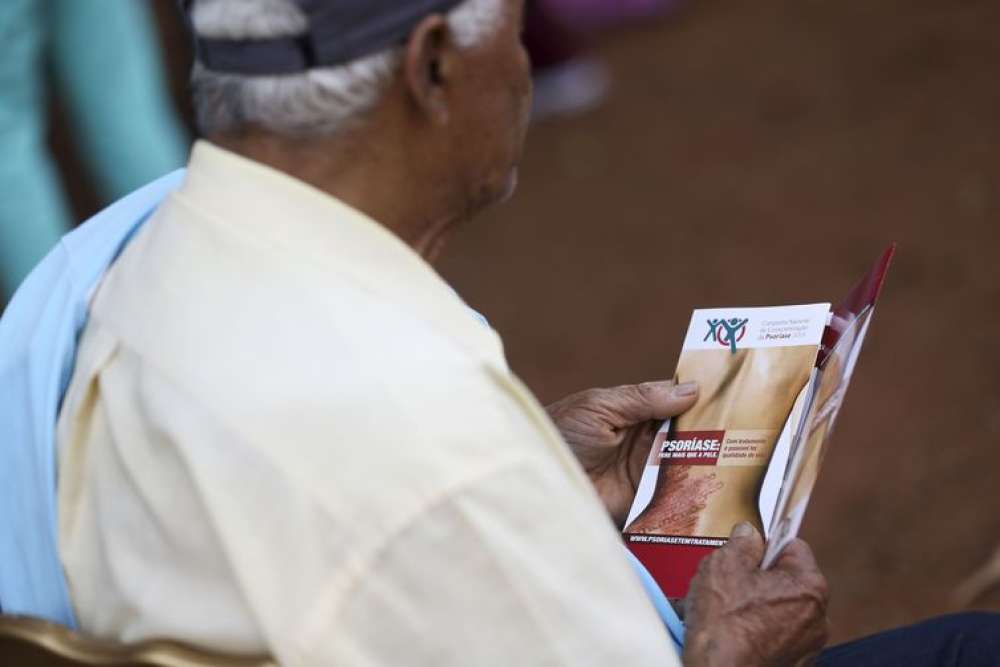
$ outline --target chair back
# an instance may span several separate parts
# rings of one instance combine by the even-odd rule
[[[276,663],[264,658],[238,657],[212,653],[170,641],[152,641],[129,645],[89,638],[61,626],[34,618],[0,615],[0,664],[21,667],[276,667]]]

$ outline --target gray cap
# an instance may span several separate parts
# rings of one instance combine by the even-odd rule
[[[246,75],[277,75],[298,73],[313,68],[341,65],[403,43],[417,24],[430,14],[448,12],[463,0],[295,0],[307,17],[309,26],[306,34],[295,37],[255,40],[240,40],[201,38],[192,31],[196,60],[212,71]],[[182,0],[182,6],[187,16],[193,0]]]

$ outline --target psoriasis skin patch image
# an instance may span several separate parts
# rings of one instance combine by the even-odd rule
[[[673,422],[669,430],[658,434],[648,464],[660,466],[655,486],[649,503],[624,530],[629,534],[725,539],[736,524],[748,520],[764,533],[764,519],[759,512],[758,495],[776,444],[810,378],[818,351],[815,345],[730,350],[687,350],[682,353],[677,372],[677,382],[698,381],[701,393],[696,405]]]

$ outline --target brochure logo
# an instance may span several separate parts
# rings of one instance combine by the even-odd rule
[[[721,346],[730,348],[735,355],[737,343],[743,340],[747,332],[748,318],[743,319],[733,318],[727,320],[723,319],[713,319],[707,320],[709,330],[702,342],[713,340]]]

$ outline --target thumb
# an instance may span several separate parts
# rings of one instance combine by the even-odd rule
[[[698,392],[698,383],[690,382],[676,384],[672,381],[657,381],[608,389],[608,406],[619,420],[621,426],[625,427],[653,420],[664,420],[677,416],[692,406],[697,398]]]
[[[763,559],[764,551],[764,542],[763,538],[756,528],[749,522],[738,523],[733,529],[728,542],[723,548],[735,554],[750,567],[758,567]]]

